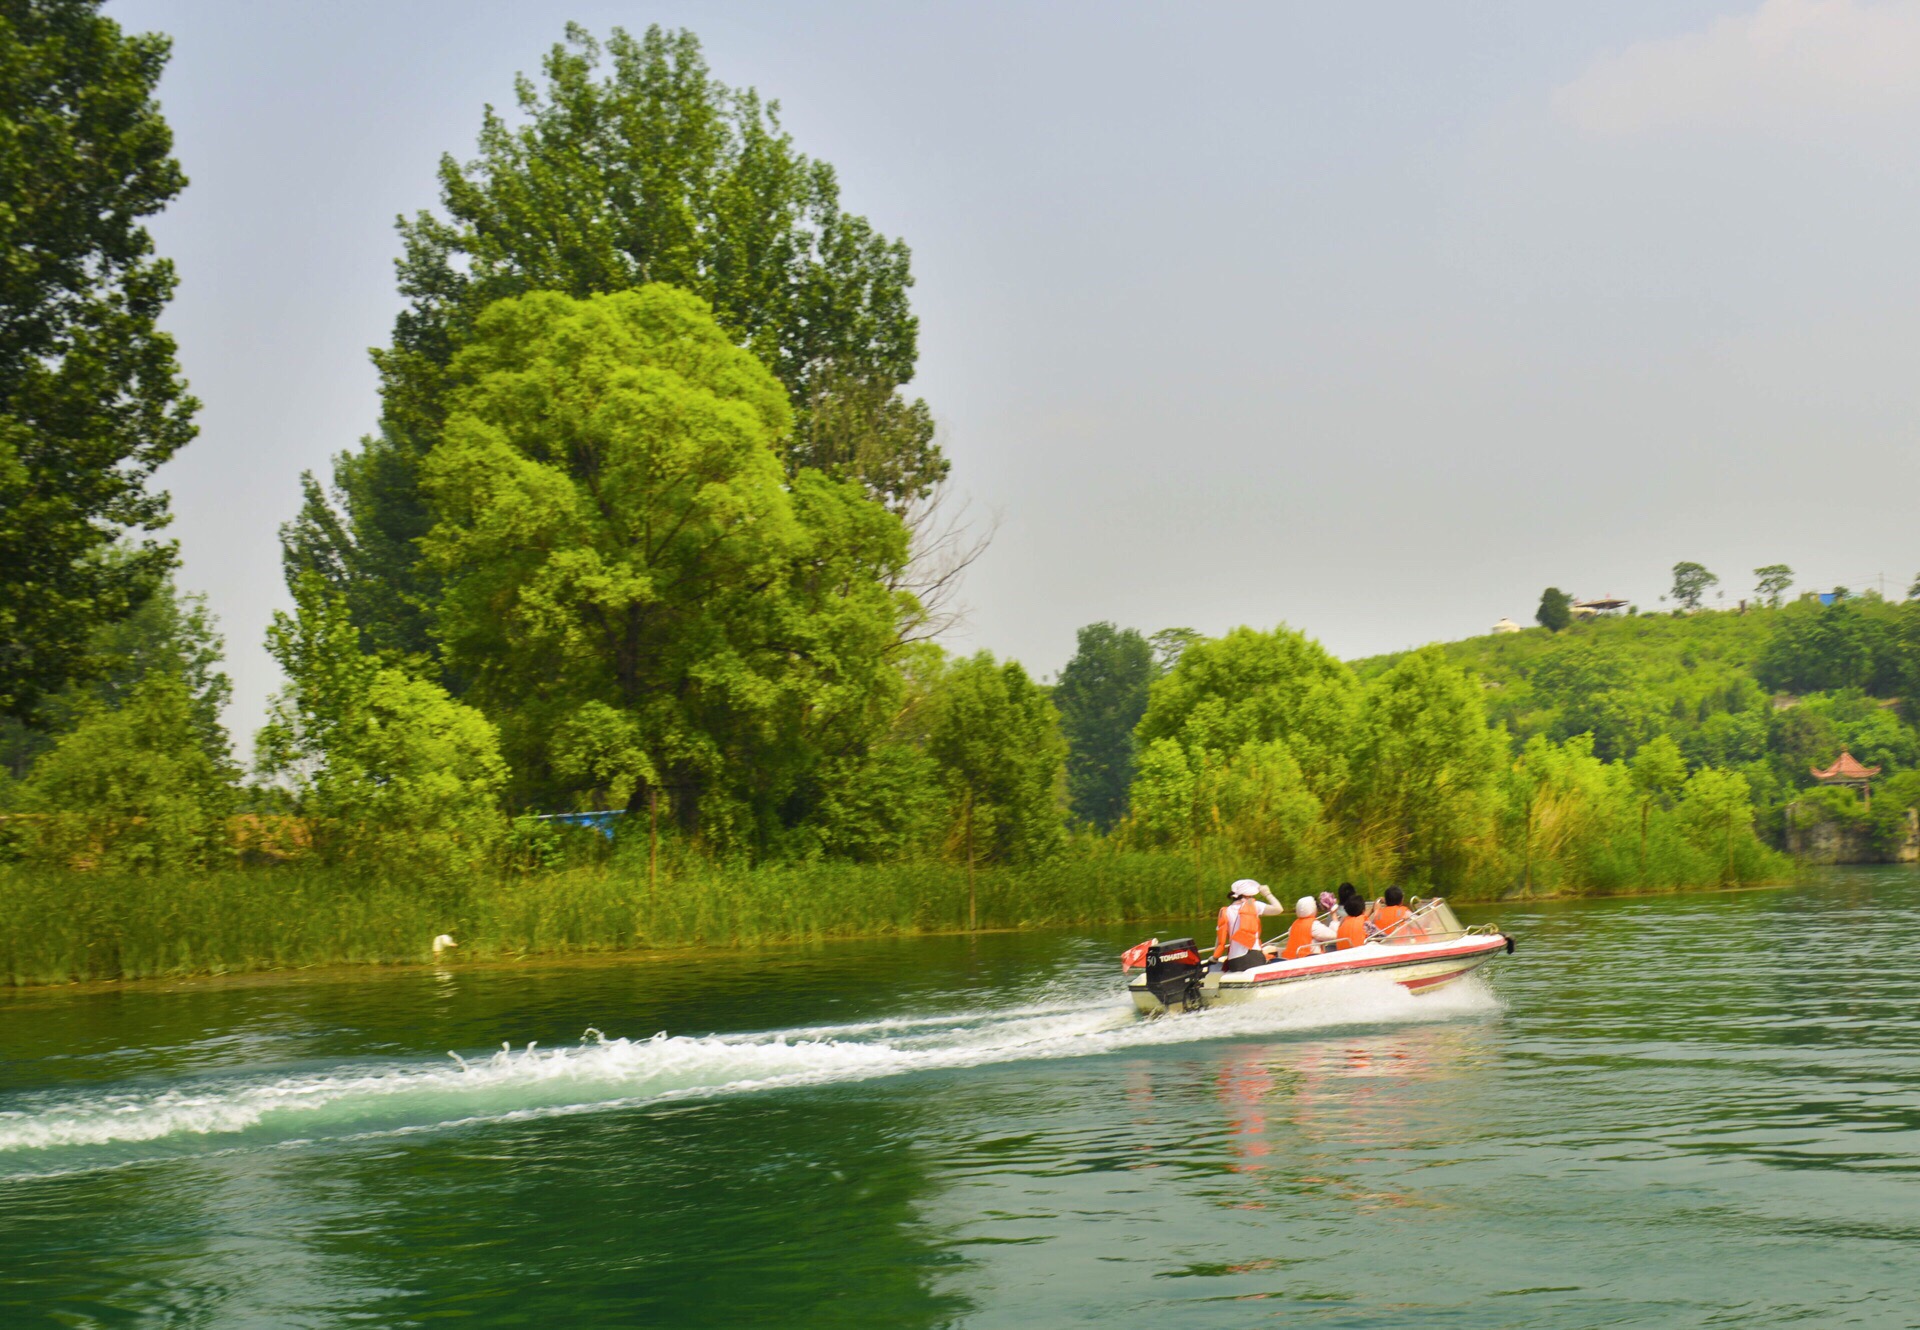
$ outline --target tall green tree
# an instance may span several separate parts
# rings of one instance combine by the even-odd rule
[[[1064,668],[1051,696],[1061,715],[1061,726],[1067,745],[1068,804],[1074,817],[1106,831],[1126,813],[1128,789],[1133,777],[1133,731],[1146,709],[1149,687],[1156,673],[1151,645],[1139,632],[1102,621],[1079,629],[1076,653]]]
[[[1685,609],[1691,611],[1699,609],[1704,595],[1719,581],[1718,577],[1696,562],[1682,561],[1674,565],[1672,570],[1673,582],[1671,594],[1675,601]]]
[[[1065,751],[1056,708],[1017,662],[997,663],[990,653],[953,662],[940,679],[932,699],[926,752],[938,765],[951,797],[949,847],[970,862],[1032,862],[1055,850],[1062,836],[1061,789]]]
[[[1774,564],[1755,568],[1753,572],[1756,578],[1755,594],[1757,599],[1772,608],[1778,608],[1784,595],[1791,587],[1794,574],[1790,566],[1783,564]]]
[[[1548,587],[1543,592],[1536,614],[1536,622],[1555,634],[1564,630],[1571,624],[1571,596],[1557,587]]]
[[[791,415],[781,384],[688,292],[659,284],[581,299],[545,291],[500,301],[483,315],[454,365],[465,384],[453,400],[443,440],[427,460],[424,479],[441,519],[421,544],[446,588],[435,621],[451,667],[470,683],[466,695],[501,726],[524,799],[564,801],[580,775],[642,806],[651,792],[664,793],[680,826],[723,848],[762,849],[815,798],[823,760],[863,752],[890,724],[903,685],[892,661],[911,599],[889,588],[908,555],[904,524],[855,483],[805,468],[788,480],[778,451]],[[629,753],[627,771],[584,768],[581,753]]]
[[[1221,638],[1196,642],[1184,652],[1174,670],[1151,686],[1148,708],[1135,734],[1143,747],[1161,738],[1175,738],[1186,751],[1233,752],[1249,742],[1284,741],[1315,794],[1326,797],[1346,784],[1362,688],[1350,669],[1303,634],[1282,625],[1268,633],[1240,626]]]
[[[294,583],[295,614],[275,613],[267,646],[290,680],[255,742],[260,772],[290,786],[321,856],[386,873],[417,876],[472,869],[487,860],[506,827],[498,802],[506,777],[496,730],[484,717],[431,682],[414,678],[366,653],[344,602],[311,573]]]
[[[1810,601],[1788,605],[1780,612],[1771,637],[1756,664],[1755,674],[1765,687],[1794,693],[1857,688],[1883,695],[1899,692],[1907,675],[1901,608],[1881,602],[1837,599],[1826,606]]]
[[[638,40],[617,29],[604,47],[575,25],[543,61],[543,84],[522,77],[515,87],[519,124],[488,110],[474,161],[442,158],[441,211],[401,220],[400,291],[406,302],[389,347],[375,353],[384,398],[380,432],[336,462],[332,495],[309,477],[301,514],[283,533],[289,571],[312,570],[345,593],[374,646],[399,654],[428,653],[438,574],[420,564],[416,545],[435,522],[418,468],[439,441],[462,377],[457,352],[474,337],[482,311],[500,299],[542,289],[579,297],[666,282],[706,300],[727,336],[771,369],[791,408],[778,444],[790,475],[808,469],[856,481],[896,509],[924,496],[947,472],[927,406],[898,392],[913,376],[918,344],[908,249],[842,208],[834,170],[797,152],[773,104],[714,79],[692,33],[651,28]]]
[[[24,786],[27,806],[45,815],[32,830],[33,849],[44,859],[91,866],[142,870],[206,866],[218,861],[228,846],[224,821],[235,805],[235,769],[224,753],[210,753],[199,735],[193,697],[179,675],[155,671],[138,682],[113,704],[87,699],[74,723],[35,764]]]
[[[171,573],[162,576],[158,589],[125,619],[97,627],[89,637],[88,651],[102,662],[102,670],[95,678],[76,683],[43,700],[35,724],[0,718],[0,765],[21,776],[37,755],[49,748],[91,708],[120,706],[135,687],[156,674],[176,678],[186,687],[197,744],[215,761],[226,761],[230,743],[220,715],[231,696],[231,684],[223,666],[224,644],[203,596],[179,591]],[[109,548],[104,557],[124,557],[118,546]]]
[[[1483,691],[1478,681],[1447,661],[1441,647],[1430,646],[1408,654],[1367,687],[1354,774],[1354,816],[1366,841],[1392,851],[1394,869],[1415,881],[1449,888],[1467,879],[1478,863],[1492,857],[1502,807],[1502,786],[1509,764],[1505,734],[1488,728]]]
[[[142,220],[160,211],[186,185],[154,95],[170,44],[158,35],[129,35],[100,13],[99,0],[13,0],[0,8],[0,714],[26,719],[43,697],[106,668],[106,659],[91,649],[95,629],[126,617],[153,592],[174,558],[171,546],[150,539],[131,544],[124,559],[101,556],[128,532],[155,532],[169,521],[167,496],[148,487],[153,471],[193,437],[195,404],[178,372],[173,341],[156,324],[176,284],[172,264],[156,256]]]

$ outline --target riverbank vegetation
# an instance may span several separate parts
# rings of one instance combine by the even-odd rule
[[[1576,623],[1562,596],[1547,628],[1348,665],[1288,626],[1205,635],[1091,624],[1051,687],[1016,662],[940,648],[941,602],[968,557],[938,508],[947,469],[928,404],[907,394],[918,351],[909,250],[843,208],[836,173],[797,151],[768,102],[715,80],[686,32],[595,40],[574,28],[521,90],[517,124],[485,115],[476,159],[442,164],[442,208],[401,223],[400,316],[381,350],[378,429],[304,490],[282,540],[290,603],[267,636],[286,679],[244,779],[218,720],[227,691],[210,617],[156,567],[164,495],[82,514],[70,561],[101,587],[81,641],[1,656],[0,925],[14,982],[419,957],[435,934],[454,933],[469,956],[1046,923],[1206,917],[1227,879],[1255,875],[1290,894],[1349,880],[1481,899],[1767,881],[1786,872],[1778,835],[1806,762],[1845,742],[1861,757],[1910,770],[1920,758],[1909,723],[1875,698],[1912,677],[1913,609],[1874,601]],[[49,0],[48,8],[124,41],[87,0]],[[165,378],[151,406],[171,423],[188,400]],[[137,480],[109,429],[97,461]],[[611,838],[551,819],[598,810]],[[141,50],[146,111],[164,45]],[[153,373],[171,373],[170,346],[148,330]]]

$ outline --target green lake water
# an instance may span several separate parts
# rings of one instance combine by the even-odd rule
[[[1078,1326],[1915,1326],[1920,1315],[1920,871],[1842,870],[1786,890],[1462,910],[1507,925],[1520,949],[1476,978],[1424,998],[1361,979],[1313,995],[1148,1022],[1124,1004],[1116,957],[1138,928],[896,941],[677,959],[384,972],[26,993],[0,998],[0,1326]]]

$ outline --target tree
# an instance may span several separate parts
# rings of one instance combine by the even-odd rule
[[[1017,662],[997,663],[989,652],[952,663],[941,679],[931,704],[927,754],[938,764],[951,797],[950,848],[964,857],[969,869],[970,923],[972,927],[972,869],[977,862],[1031,863],[1056,849],[1062,833],[1060,797],[1065,751],[1057,710]]]
[[[283,534],[288,571],[315,570],[346,596],[374,645],[399,655],[433,653],[428,624],[440,587],[415,548],[435,521],[419,475],[421,460],[437,446],[463,375],[456,354],[474,337],[484,310],[500,299],[548,289],[577,298],[664,282],[701,296],[728,337],[772,370],[791,409],[780,425],[780,454],[792,476],[806,469],[855,480],[896,510],[922,499],[947,472],[929,411],[897,390],[913,377],[917,350],[909,250],[842,208],[834,169],[797,153],[772,104],[713,79],[693,34],[652,28],[638,40],[617,29],[605,47],[572,25],[543,61],[544,87],[524,78],[515,86],[521,125],[487,111],[473,163],[441,159],[442,212],[401,220],[400,293],[406,301],[389,347],[375,353],[384,405],[379,432],[336,461],[331,495],[309,477],[302,512]]]
[[[1477,861],[1493,855],[1508,756],[1504,735],[1488,728],[1483,691],[1477,680],[1447,662],[1442,648],[1432,645],[1408,654],[1367,688],[1353,777],[1358,815],[1367,842],[1389,848],[1397,868],[1415,880],[1450,888],[1468,879]]]
[[[1668,735],[1659,735],[1640,747],[1629,763],[1633,786],[1646,797],[1660,802],[1663,807],[1669,805],[1687,779],[1688,771],[1686,762],[1677,744]]]
[[[725,849],[762,850],[818,801],[825,760],[861,754],[886,731],[900,698],[897,626],[914,606],[890,584],[908,557],[903,523],[856,484],[806,468],[788,480],[778,454],[791,414],[779,382],[730,338],[696,295],[658,284],[580,299],[545,291],[500,301],[481,316],[454,366],[466,385],[455,397],[441,443],[427,459],[423,477],[440,518],[421,545],[445,588],[435,623],[450,668],[468,683],[466,695],[501,726],[523,799],[564,802],[584,784],[609,786],[612,770],[587,772],[576,760],[582,729],[609,736],[611,710],[626,728],[611,746],[634,754],[620,783],[634,808],[663,793],[681,828]]]
[[[1571,596],[1556,587],[1548,587],[1543,592],[1536,614],[1536,621],[1551,632],[1558,633],[1565,630],[1571,624]]]
[[[1896,609],[1837,599],[1832,604],[1798,603],[1785,607],[1755,667],[1755,674],[1766,688],[1796,693],[1867,687],[1877,684],[1898,688],[1900,636]]]
[[[1638,749],[1660,726],[1661,697],[1643,682],[1629,658],[1588,641],[1574,641],[1539,659],[1529,678],[1538,699],[1558,709],[1548,733],[1560,741],[1582,734],[1592,735],[1594,752],[1603,760],[1622,760]]]
[[[1161,738],[1173,738],[1190,754],[1202,749],[1225,755],[1249,742],[1284,741],[1312,791],[1323,798],[1345,784],[1354,732],[1357,726],[1361,689],[1351,670],[1302,633],[1282,626],[1268,633],[1240,626],[1221,638],[1194,643],[1171,672],[1152,687],[1147,710],[1136,730],[1136,741],[1144,747]]]
[[[192,437],[195,404],[178,373],[173,342],[156,324],[176,284],[172,264],[156,257],[141,219],[159,212],[186,185],[153,94],[170,47],[163,36],[129,35],[99,13],[99,0],[16,0],[0,11],[0,351],[0,714],[26,720],[42,698],[106,668],[89,646],[96,628],[123,619],[151,594],[173,559],[172,547],[151,540],[133,544],[125,558],[102,557],[123,532],[155,532],[168,522],[167,496],[147,488],[152,473]]]
[[[1681,795],[1677,813],[1688,837],[1701,851],[1719,851],[1723,865],[1723,882],[1739,880],[1738,861],[1753,843],[1753,811],[1750,786],[1744,775],[1705,767],[1688,778]]]
[[[1102,622],[1079,629],[1076,654],[1067,664],[1052,692],[1067,745],[1067,784],[1070,809],[1076,818],[1106,831],[1126,812],[1128,790],[1133,774],[1133,731],[1144,712],[1155,669],[1151,646],[1137,631]]]
[[[1184,627],[1174,627],[1159,630],[1148,639],[1152,651],[1156,677],[1163,676],[1172,670],[1189,647],[1205,639],[1197,630]]]
[[[1784,563],[1759,567],[1753,570],[1757,580],[1755,589],[1756,597],[1772,608],[1778,607],[1784,594],[1791,588],[1794,571]]]
[[[151,676],[165,675],[179,679],[187,689],[197,742],[217,763],[228,760],[229,740],[220,716],[231,694],[231,684],[222,667],[223,644],[203,596],[179,593],[170,573],[163,576],[156,591],[125,619],[96,627],[86,643],[89,653],[102,663],[102,672],[90,681],[72,684],[42,701],[36,724],[0,720],[0,764],[20,774],[91,708],[120,706],[134,687]],[[102,557],[123,557],[120,547],[110,547]]]
[[[1718,584],[1719,579],[1700,564],[1683,561],[1674,565],[1672,570],[1673,580],[1671,595],[1687,612],[1699,610],[1702,598],[1709,589]]]
[[[261,774],[289,782],[322,856],[394,875],[424,875],[474,869],[490,855],[506,827],[497,802],[507,776],[494,727],[479,712],[452,699],[439,685],[409,676],[365,653],[344,602],[311,574],[295,582],[296,613],[276,612],[266,644],[290,680],[256,742]]]
[[[226,848],[225,819],[234,806],[234,771],[224,755],[212,755],[201,741],[192,695],[180,676],[156,671],[132,686],[116,706],[88,700],[73,726],[35,764],[25,784],[27,806],[48,815],[37,832],[38,857],[96,867],[144,870],[207,866]]]

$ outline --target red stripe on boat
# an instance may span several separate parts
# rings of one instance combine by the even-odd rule
[[[1252,983],[1276,982],[1311,976],[1370,970],[1375,968],[1407,966],[1461,957],[1482,955],[1505,947],[1504,936],[1467,946],[1409,956],[1370,957],[1359,960],[1337,961],[1308,968],[1269,974],[1253,973]]]

